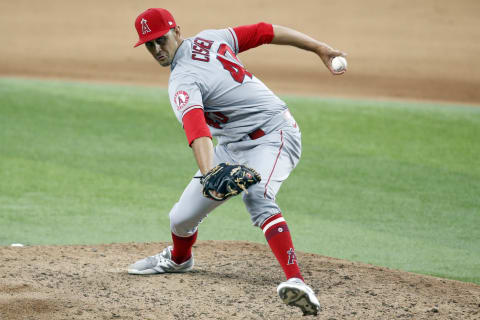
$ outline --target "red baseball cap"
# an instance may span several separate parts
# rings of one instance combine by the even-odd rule
[[[143,12],[137,17],[135,21],[135,25],[137,32],[139,36],[139,40],[134,47],[136,47],[146,42],[151,41],[160,37],[166,34],[170,29],[175,27],[176,25],[174,18],[168,10],[160,8],[150,8]]]

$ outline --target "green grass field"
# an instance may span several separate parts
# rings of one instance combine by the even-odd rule
[[[278,194],[278,201],[292,231],[297,250],[480,284],[480,108],[430,104],[284,97],[303,132],[303,154],[299,165]],[[26,244],[86,244],[120,242],[166,241],[170,239],[168,212],[195,171],[195,163],[181,127],[172,112],[165,89],[0,78],[0,246],[18,242]],[[215,211],[201,225],[199,239],[246,240],[265,243],[261,230],[253,227],[240,199],[236,198]]]

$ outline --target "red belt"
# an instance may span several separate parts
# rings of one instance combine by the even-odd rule
[[[265,135],[265,133],[262,129],[258,129],[248,134],[251,139],[254,140],[259,138]]]

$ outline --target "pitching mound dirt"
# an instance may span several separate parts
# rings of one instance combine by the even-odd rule
[[[427,0],[419,2],[380,0],[334,2],[307,0],[299,4],[271,0],[234,2],[214,0],[200,3],[184,0],[167,3],[187,37],[205,28],[215,28],[266,21],[289,26],[308,33],[349,53],[349,72],[344,76],[335,78],[329,75],[316,57],[292,48],[265,46],[245,53],[240,56],[249,69],[273,89],[281,93],[306,93],[323,96],[384,97],[399,99],[421,99],[479,104],[480,98],[479,47],[480,25],[478,0],[450,1]],[[280,268],[267,247],[259,244],[203,241],[195,247],[196,267],[193,272],[181,275],[131,276],[126,273],[127,264],[158,252],[167,244],[121,244],[90,246],[37,246],[18,248],[0,247],[0,319],[298,319],[302,312],[283,305],[276,294],[276,286],[284,279]],[[127,0],[81,1],[47,0],[43,1],[17,0],[0,2],[0,36],[2,40],[0,55],[0,76],[17,76],[109,81],[166,86],[169,71],[158,67],[143,49],[132,49],[137,36],[133,28],[134,17],[146,8],[167,5],[153,0],[137,2]],[[320,319],[480,319],[480,286],[401,272],[309,254],[297,253],[307,281],[315,290],[323,307]]]
[[[283,305],[276,293],[276,286],[284,280],[282,272],[267,246],[249,242],[235,242],[201,241],[193,248],[197,266],[191,273],[147,276],[136,276],[127,274],[126,267],[137,259],[160,252],[167,243],[120,244],[89,246],[60,246],[0,247],[0,319],[245,319],[299,319],[302,315],[300,310]],[[413,274],[299,252],[297,255],[307,281],[314,289],[323,307],[318,319],[480,319],[480,286],[472,284]]]

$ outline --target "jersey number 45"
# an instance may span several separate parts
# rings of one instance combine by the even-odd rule
[[[243,83],[246,74],[249,78],[252,78],[252,74],[243,67],[238,59],[232,50],[229,46],[225,44],[221,44],[219,48],[217,54],[218,52],[217,58],[223,66],[225,70],[229,71],[232,77],[235,81],[239,83]],[[230,61],[225,58],[227,51],[233,59],[234,58],[237,63]]]

